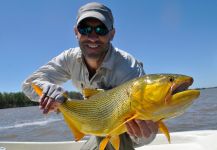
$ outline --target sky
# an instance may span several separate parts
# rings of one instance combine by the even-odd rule
[[[146,74],[161,73],[173,73],[184,74],[194,77],[194,82],[192,88],[212,87],[217,86],[217,0],[127,0],[94,0],[104,4],[112,10],[115,21],[114,26],[116,30],[115,36],[112,42],[114,46],[126,51],[131,54],[143,63]],[[85,0],[0,0],[0,70],[0,92],[16,92],[21,91],[21,85],[24,80],[41,66],[45,64],[51,59],[67,49],[79,46],[73,31],[76,20],[77,11],[80,6],[93,1]],[[63,85],[66,90],[75,90],[70,81]]]

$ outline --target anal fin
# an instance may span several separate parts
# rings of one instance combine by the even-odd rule
[[[115,149],[115,150],[119,150],[120,144],[120,140],[119,135],[115,135],[117,136],[112,136],[110,140],[111,143]]]
[[[109,136],[106,137],[101,141],[99,146],[99,150],[104,150],[109,141],[111,137]]]

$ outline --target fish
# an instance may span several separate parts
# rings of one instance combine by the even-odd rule
[[[200,91],[195,89],[188,89],[188,87],[192,85],[193,81],[192,77],[186,75],[176,74],[150,74],[135,78],[109,90],[97,89],[84,89],[82,93],[86,98],[83,100],[77,100],[69,98],[65,92],[64,96],[68,98],[65,102],[58,106],[58,108],[62,114],[66,123],[74,136],[76,141],[78,141],[86,135],[92,135],[104,137],[104,138],[99,145],[99,150],[104,150],[109,141],[116,150],[119,149],[120,142],[119,135],[127,131],[125,124],[126,123],[134,119],[147,120],[151,120],[157,123],[159,129],[166,137],[170,144],[170,137],[168,129],[163,121],[171,118],[178,117],[186,111],[200,95]],[[32,87],[40,97],[42,94],[42,89],[32,82]]]

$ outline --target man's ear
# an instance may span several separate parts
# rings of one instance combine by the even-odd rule
[[[113,28],[110,32],[110,41],[112,41],[114,37],[115,33],[115,28]]]
[[[74,30],[75,36],[78,40],[78,31],[77,26],[74,26]]]

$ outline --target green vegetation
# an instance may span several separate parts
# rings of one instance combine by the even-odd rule
[[[196,88],[194,89],[200,90],[209,89],[213,89],[217,88],[217,87],[208,87],[204,88]]]
[[[38,103],[30,101],[22,92],[11,93],[7,93],[3,92],[5,93],[0,93],[0,109],[5,108],[21,107],[27,106],[31,106],[38,105]]]
[[[35,106],[39,104],[36,102],[30,101],[30,99],[29,98],[25,96],[23,92],[19,92],[13,93],[14,92],[8,93],[5,92],[3,93],[0,92],[0,109],[7,108],[22,107],[31,106]],[[76,92],[69,92],[69,97],[76,99],[82,99],[82,95],[80,93]]]

